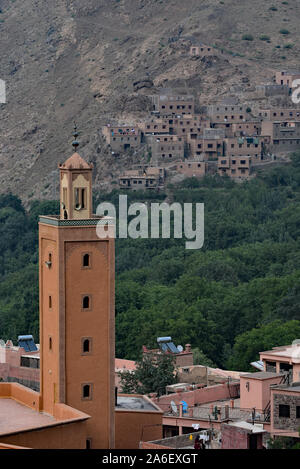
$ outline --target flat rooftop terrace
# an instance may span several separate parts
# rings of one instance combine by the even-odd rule
[[[132,410],[134,411],[138,410],[149,411],[154,411],[158,412],[159,410],[156,406],[152,404],[152,403],[141,396],[140,397],[136,396],[132,397],[128,396],[118,396],[116,409]]]
[[[52,425],[58,422],[54,417],[47,414],[38,412],[18,402],[11,398],[0,398],[0,435],[4,435],[21,431]]]

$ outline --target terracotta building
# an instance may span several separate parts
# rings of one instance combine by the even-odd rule
[[[94,448],[110,448],[114,446],[114,262],[114,241],[113,237],[99,238],[96,232],[97,223],[107,226],[112,220],[102,220],[92,214],[92,166],[84,161],[78,153],[74,153],[64,164],[60,165],[60,188],[61,209],[60,216],[41,216],[39,224],[40,282],[40,321],[41,369],[41,391],[42,407],[45,412],[53,413],[53,407],[56,402],[64,403],[91,416],[87,425],[88,439]]]
[[[224,154],[227,156],[247,156],[252,157],[258,160],[262,159],[264,151],[264,140],[258,136],[252,137],[233,137],[224,139]]]
[[[164,94],[156,95],[151,97],[153,104],[154,111],[158,112],[162,116],[168,116],[176,114],[194,114],[194,97],[190,95],[178,96],[166,93]]]
[[[190,55],[194,57],[194,56],[198,57],[202,57],[207,56],[214,55],[216,54],[216,50],[211,46],[208,46],[204,44],[201,43],[197,45],[192,45],[190,48]]]
[[[158,163],[167,162],[183,158],[185,149],[183,137],[178,136],[176,135],[162,134],[160,135],[150,135],[146,137],[146,140],[148,148],[151,153],[151,158],[153,162]]]
[[[180,346],[176,347],[172,341],[171,337],[162,337],[157,339],[157,343],[158,341],[159,348],[150,350],[145,346],[143,346],[143,354],[144,356],[149,354],[154,355],[168,354],[174,357],[175,361],[175,367],[189,366],[193,365],[193,353],[190,344],[186,344],[185,349]]]
[[[259,110],[259,117],[266,121],[300,121],[300,108],[274,108],[272,109],[263,109]]]
[[[167,118],[157,118],[155,119],[147,120],[147,121],[139,123],[138,126],[141,131],[144,135],[151,135],[168,134],[170,130],[170,126],[169,121]]]
[[[124,189],[136,191],[137,190],[149,190],[157,189],[164,184],[165,176],[165,169],[162,167],[148,167],[143,169],[137,169],[125,171],[119,178],[119,185],[120,189]]]
[[[29,342],[33,344],[33,347],[27,347],[24,343],[25,348],[20,346],[14,346],[12,341],[8,340],[5,344],[0,345],[0,377],[3,381],[20,383],[38,392],[40,388],[39,349],[35,344],[32,336],[26,336],[31,338]]]
[[[173,118],[169,118],[169,127],[171,135],[172,133],[184,138],[187,142],[188,138],[192,139],[203,134],[203,130],[210,127],[210,121],[206,116],[202,115],[197,115],[185,114],[187,115],[177,116]]]
[[[248,179],[250,175],[251,171],[251,157],[247,156],[224,156],[218,158],[218,174],[221,176],[227,175],[234,179]]]
[[[270,137],[271,150],[275,152],[286,152],[286,153],[294,151],[299,150],[300,146],[300,121],[262,121],[262,136],[266,136]]]
[[[247,106],[239,104],[225,103],[225,104],[221,103],[219,104],[209,105],[207,109],[207,113],[209,117],[213,123],[224,122],[241,122],[252,119],[249,112],[247,112]]]
[[[292,85],[294,80],[300,79],[300,71],[298,70],[283,70],[281,71],[277,71],[275,75],[276,83],[276,84],[280,85],[284,85],[288,87],[290,89],[292,89]]]
[[[124,125],[118,126],[107,125],[102,128],[102,133],[105,138],[107,143],[110,147],[112,151],[116,153],[123,152],[127,150],[137,148],[141,143],[141,134],[140,129],[136,126],[129,126]]]
[[[181,162],[176,165],[176,171],[186,176],[187,177],[202,177],[206,174],[207,164],[206,162],[200,161],[189,159],[190,160],[185,160]]]

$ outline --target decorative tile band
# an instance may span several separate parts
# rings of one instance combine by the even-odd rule
[[[108,217],[104,218],[86,219],[61,219],[53,217],[41,216],[39,218],[40,223],[42,223],[55,226],[85,226],[108,225],[114,225],[114,219]]]

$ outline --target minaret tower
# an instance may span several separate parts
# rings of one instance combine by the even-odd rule
[[[40,216],[39,227],[40,311],[41,379],[41,395],[43,411],[52,413],[56,402],[63,403],[82,411],[91,416],[87,422],[88,434],[84,443],[86,447],[97,448],[114,448],[114,339],[115,335],[114,316],[114,241],[112,237],[98,238],[96,232],[97,224],[114,224],[113,219],[102,219],[92,214],[92,165],[87,163],[76,151],[78,146],[78,133],[75,125],[73,147],[75,151],[72,156],[59,166],[60,174],[60,216]]]

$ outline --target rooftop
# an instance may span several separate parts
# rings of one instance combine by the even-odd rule
[[[139,411],[155,411],[157,412],[161,410],[150,401],[143,396],[134,396],[118,395],[116,409],[128,410]]]
[[[283,384],[281,385],[276,385],[276,388],[275,385],[273,389],[278,390],[284,390],[288,392],[300,392],[300,382],[295,382],[290,385]]]
[[[47,414],[38,412],[18,402],[11,398],[0,398],[0,413],[1,417],[0,422],[0,435],[4,435],[10,433],[47,426],[51,424],[57,423],[57,421],[54,417]]]
[[[295,343],[293,344],[285,346],[277,347],[276,347],[271,350],[260,352],[260,355],[270,355],[287,358],[291,359],[293,363],[300,363],[300,344]]]
[[[74,153],[71,157],[67,159],[64,163],[59,166],[62,169],[75,169],[86,170],[90,170],[94,167],[93,166],[92,164],[88,164],[78,153]]]
[[[261,427],[263,426],[255,425],[245,421],[237,421],[235,422],[230,422],[228,425],[235,427],[242,428],[252,433],[263,433],[267,432]]]
[[[282,377],[283,375],[279,373],[271,372],[258,371],[258,372],[251,373],[245,374],[241,377],[245,378],[250,379],[264,380],[273,378],[278,377]]]

